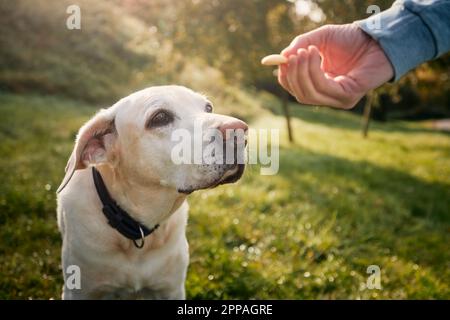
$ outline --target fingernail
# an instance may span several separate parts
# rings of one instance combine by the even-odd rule
[[[306,49],[302,48],[298,50],[298,54],[301,55],[299,54],[304,55],[308,53],[308,51]]]
[[[305,59],[308,55],[308,51],[304,49],[300,49],[298,52],[298,57],[301,59]]]

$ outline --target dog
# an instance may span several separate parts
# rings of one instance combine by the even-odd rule
[[[171,134],[177,129],[192,134],[196,124],[207,130],[211,129],[221,132],[223,140],[216,143],[230,142],[229,132],[248,130],[247,124],[239,119],[213,113],[212,104],[206,97],[185,87],[172,85],[151,87],[134,93],[120,100],[111,107],[101,110],[79,129],[73,151],[67,164],[65,176],[57,192],[57,219],[63,242],[62,249],[62,265],[65,282],[62,295],[62,299],[184,299],[186,274],[189,261],[189,248],[185,233],[188,216],[187,195],[196,190],[211,188],[222,184],[235,182],[241,178],[245,165],[236,161],[225,163],[176,164],[172,159],[172,151],[176,144]],[[246,148],[234,141],[233,148]],[[214,158],[214,152],[208,155]]]

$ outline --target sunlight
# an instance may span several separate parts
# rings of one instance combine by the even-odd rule
[[[325,19],[325,15],[321,8],[314,2],[310,0],[297,0],[293,3],[295,3],[295,8],[296,14],[300,17],[307,17],[312,21],[316,23],[318,23],[324,20]]]

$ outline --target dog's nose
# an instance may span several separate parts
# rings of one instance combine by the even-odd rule
[[[246,133],[248,129],[248,125],[244,122],[240,120],[236,119],[234,120],[228,121],[221,124],[218,128],[222,134],[224,140],[228,140],[232,132],[238,130],[243,130],[245,134]]]

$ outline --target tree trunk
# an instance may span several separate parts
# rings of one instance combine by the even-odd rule
[[[292,143],[294,142],[294,139],[292,131],[291,123],[291,119],[289,111],[288,99],[288,95],[285,93],[282,98],[282,106],[285,118],[286,118],[286,121],[288,133],[289,142]]]
[[[366,96],[366,101],[364,107],[363,117],[363,121],[362,134],[365,139],[368,135],[368,133],[370,121],[371,111],[372,110],[373,98],[374,94],[371,90]]]

